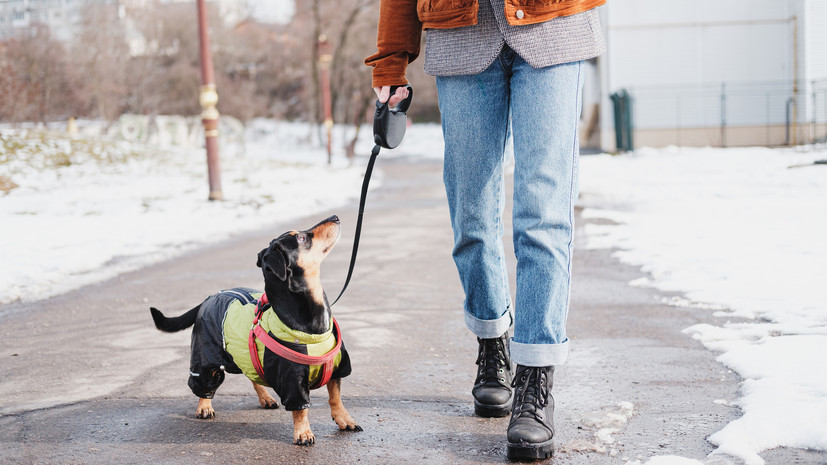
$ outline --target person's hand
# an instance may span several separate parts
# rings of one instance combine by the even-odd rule
[[[389,107],[395,107],[399,103],[408,97],[409,93],[407,87],[403,86],[397,88],[394,94],[390,96],[390,90],[391,86],[385,86],[381,87],[375,87],[373,88],[380,102],[385,103],[387,100]]]

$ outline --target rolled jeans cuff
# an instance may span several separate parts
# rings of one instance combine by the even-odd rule
[[[512,337],[510,341],[510,353],[512,361],[517,364],[524,366],[541,367],[562,365],[567,361],[569,350],[569,341],[567,338],[564,342],[557,344],[528,344],[515,342]]]
[[[484,320],[477,318],[469,313],[465,312],[465,323],[467,328],[478,337],[484,339],[498,338],[508,331],[513,323],[513,316],[508,309],[500,318],[492,320]]]

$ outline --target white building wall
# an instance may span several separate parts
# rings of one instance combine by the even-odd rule
[[[824,58],[827,53],[827,1],[821,0],[806,0],[804,9],[806,18],[804,39],[806,60],[805,73],[808,80],[822,80],[827,79],[827,59]]]
[[[614,147],[614,122],[610,94],[620,89],[628,89],[634,96],[635,121],[637,129],[696,128],[719,124],[732,125],[785,125],[787,103],[794,91],[793,80],[803,82],[827,76],[827,0],[671,0],[667,6],[659,0],[611,0],[601,8],[608,49],[600,61],[602,83],[601,128],[601,145],[605,150]],[[812,110],[812,104],[802,97],[795,113],[802,122]],[[797,89],[800,95],[809,95],[805,86]]]
[[[36,24],[42,24],[48,26],[52,37],[58,40],[67,41],[71,39],[83,18],[84,9],[91,3],[96,2],[100,3],[111,2],[115,0],[6,0],[0,4],[0,39],[8,38],[13,36],[20,31],[26,30]]]
[[[665,9],[661,0],[621,0],[607,3],[606,7],[611,46],[610,59],[610,84],[615,87],[644,86],[668,84],[704,84],[728,81],[783,80],[792,78],[792,28],[790,2],[774,0],[700,0],[696,1],[672,0]]]

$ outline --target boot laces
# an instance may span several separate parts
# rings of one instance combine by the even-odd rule
[[[504,387],[508,387],[504,371],[511,368],[506,364],[505,345],[500,337],[495,339],[481,339],[481,347],[476,363],[479,367],[478,376],[478,383],[484,384],[490,381],[495,381]]]
[[[548,403],[549,392],[548,387],[548,367],[522,367],[517,377],[515,377],[511,386],[517,388],[516,392],[514,412],[515,417],[516,416],[526,412],[535,416],[542,411]]]

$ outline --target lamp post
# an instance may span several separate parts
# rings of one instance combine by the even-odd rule
[[[204,129],[207,161],[209,188],[209,200],[223,200],[223,195],[221,187],[218,139],[218,127],[219,113],[216,107],[218,100],[214,77],[214,71],[211,52],[208,38],[206,10],[203,0],[197,0],[200,54],[202,84],[200,90],[199,101],[202,108],[201,118]]]
[[[323,108],[325,117],[324,124],[326,129],[327,141],[328,163],[332,163],[332,149],[331,145],[333,121],[332,116],[331,91],[330,84],[330,66],[332,59],[331,47],[325,35],[323,34],[318,37],[318,50],[321,75],[321,87]]]

